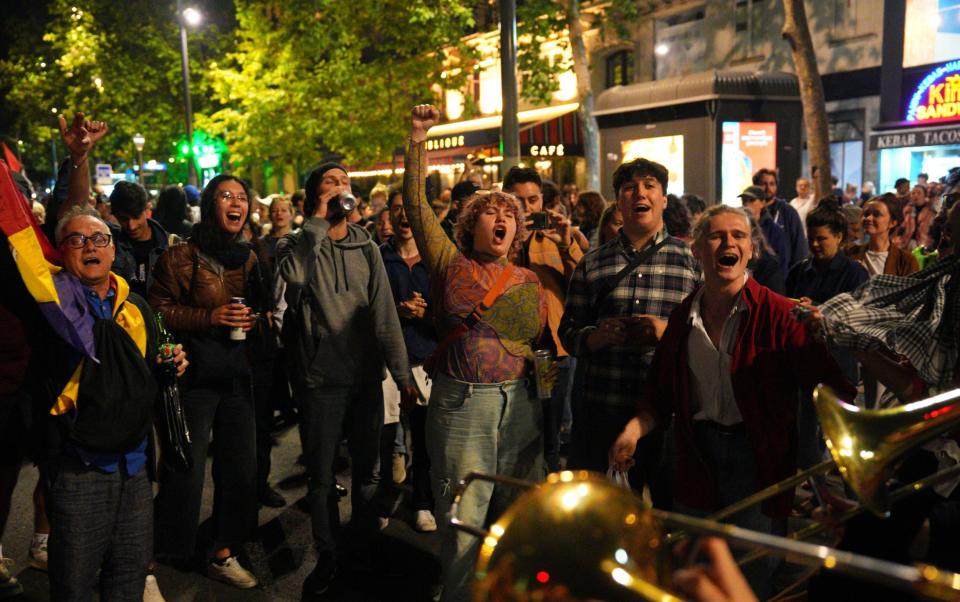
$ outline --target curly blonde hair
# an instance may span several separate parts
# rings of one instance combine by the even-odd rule
[[[464,207],[459,214],[454,233],[457,244],[465,253],[473,252],[474,239],[473,232],[479,215],[490,206],[506,207],[513,210],[517,228],[512,244],[507,255],[508,259],[512,259],[520,252],[525,238],[526,230],[524,223],[524,213],[518,199],[511,194],[498,191],[481,191],[464,200]]]

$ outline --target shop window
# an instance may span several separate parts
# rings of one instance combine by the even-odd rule
[[[960,0],[907,0],[905,22],[903,67],[910,67],[944,62],[960,58]]]
[[[634,56],[632,50],[623,49],[608,56],[606,60],[606,89],[619,85],[627,85],[633,82],[634,78]]]

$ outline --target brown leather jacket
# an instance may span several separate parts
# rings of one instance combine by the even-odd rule
[[[155,268],[153,284],[149,290],[148,301],[155,311],[161,312],[168,327],[173,330],[186,331],[208,331],[211,327],[211,314],[213,309],[228,303],[231,297],[244,295],[246,275],[252,271],[257,261],[256,255],[252,252],[243,268],[227,270],[217,260],[201,252],[191,243],[183,243],[168,248],[160,258]],[[195,256],[197,260],[196,276],[193,275]],[[190,290],[192,277],[194,281],[194,290]]]
[[[888,255],[884,267],[884,274],[903,276],[911,274],[919,270],[919,266],[915,257],[910,253],[902,250],[891,242],[888,251]],[[865,259],[868,247],[865,243],[864,245],[855,245],[847,249],[846,253],[852,259],[862,264],[866,263]]]

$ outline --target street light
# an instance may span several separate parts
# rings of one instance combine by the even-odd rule
[[[197,186],[197,179],[196,168],[192,149],[193,139],[192,107],[189,80],[189,64],[187,42],[187,26],[196,27],[200,25],[203,19],[202,15],[197,9],[190,7],[183,9],[181,5],[181,0],[177,0],[177,10],[180,27],[182,74],[183,79],[184,97],[185,121],[187,138],[190,149],[188,164],[188,183]]]
[[[139,182],[141,186],[144,186],[144,172],[142,156],[142,152],[145,143],[145,139],[143,135],[138,133],[133,137],[133,141],[137,150],[138,156],[138,166]]]
[[[202,14],[196,9],[192,7],[184,9],[181,13],[185,22],[192,27],[196,27],[200,25],[202,21]]]

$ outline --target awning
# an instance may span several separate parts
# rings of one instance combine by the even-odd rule
[[[446,136],[463,134],[480,130],[499,130],[502,125],[502,115],[483,117],[464,121],[441,124],[430,129],[430,138],[441,138]],[[537,123],[546,121],[576,111],[580,104],[576,102],[517,112],[519,124]]]
[[[551,156],[582,155],[583,149],[582,140],[583,138],[576,112],[570,112],[560,116],[521,128],[520,135],[521,155],[542,157]]]

